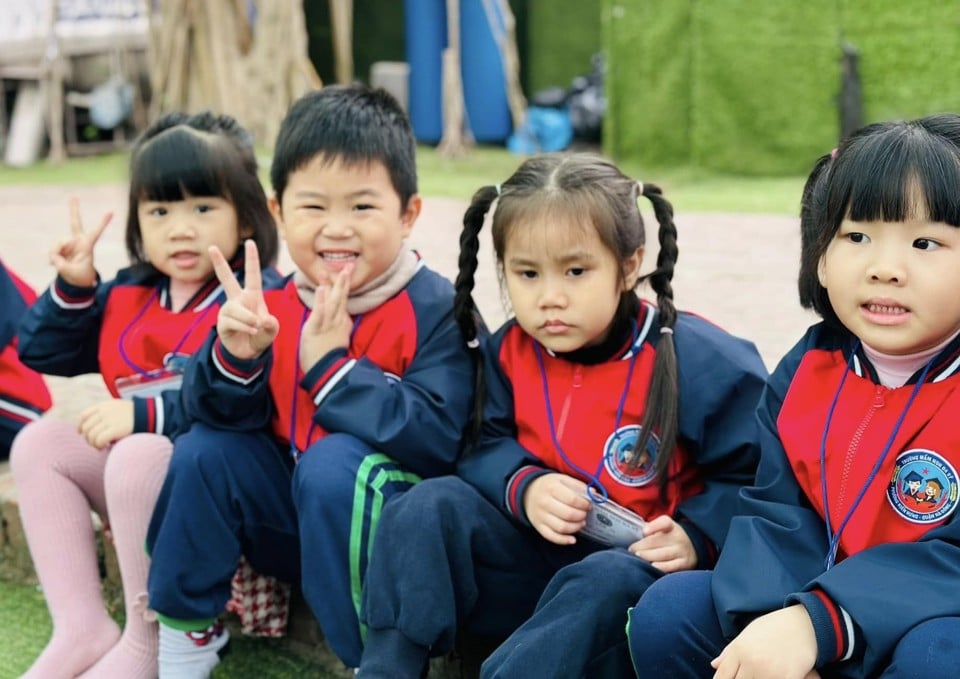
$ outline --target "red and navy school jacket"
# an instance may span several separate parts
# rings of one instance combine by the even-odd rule
[[[423,477],[451,473],[461,448],[461,439],[471,411],[475,379],[472,361],[453,316],[453,288],[449,281],[422,265],[402,291],[371,311],[355,317],[349,348],[331,351],[304,374],[299,363],[300,330],[311,312],[300,299],[292,276],[283,289],[264,292],[267,308],[279,321],[280,329],[271,347],[259,357],[245,362],[229,354],[212,332],[206,346],[189,365],[185,379],[184,402],[190,418],[221,429],[258,430],[269,428],[282,447],[288,447],[296,459],[328,432],[349,433]]]
[[[744,516],[735,517],[713,579],[714,598],[725,632],[731,637],[755,617],[793,603],[803,603],[813,622],[818,645],[817,667],[840,661],[863,662],[862,676],[877,675],[903,634],[926,619],[960,615],[960,523],[957,518],[960,429],[956,426],[960,405],[960,339],[954,341],[935,358],[921,382],[921,370],[902,387],[882,387],[871,365],[850,334],[822,324],[814,325],[780,363],[771,377],[758,410],[762,454],[755,487],[743,490]],[[826,567],[830,543],[826,522],[828,515],[837,547],[835,565]]]
[[[590,484],[589,474],[598,479],[610,498],[648,520],[665,513],[683,522],[697,551],[699,567],[711,566],[737,505],[737,491],[753,481],[759,452],[754,414],[767,373],[754,344],[735,337],[695,315],[680,312],[674,331],[679,383],[679,440],[668,470],[669,481],[662,496],[654,468],[660,445],[654,434],[637,467],[628,465],[640,432],[657,345],[661,336],[656,307],[645,301],[640,306],[632,339],[617,356],[599,364],[583,365],[549,353],[511,319],[487,342],[484,357],[487,397],[478,447],[461,461],[458,473],[509,515],[527,524],[522,499],[529,482],[546,472],[559,471]]]
[[[44,374],[68,376],[99,372],[111,396],[121,398],[121,386],[128,378],[148,380],[147,376],[168,367],[180,372],[188,357],[199,348],[216,321],[219,308],[224,298],[222,287],[215,277],[198,291],[181,311],[175,312],[170,309],[169,279],[151,267],[142,265],[121,270],[114,280],[91,287],[74,287],[59,276],[25,316],[19,330],[19,356],[24,363]],[[174,388],[147,397],[131,396],[134,407],[134,431],[160,433],[172,438],[184,429],[178,389]],[[277,285],[282,277],[273,269],[264,269],[263,286]],[[230,263],[238,277],[242,279],[243,259],[241,254]]]
[[[22,317],[37,298],[33,289],[0,262],[0,428],[17,431],[25,424],[37,419],[52,406],[50,394],[42,376],[22,363],[18,358],[16,330]]]

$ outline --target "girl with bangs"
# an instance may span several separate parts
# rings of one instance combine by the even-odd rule
[[[628,634],[638,676],[786,679],[960,676],[960,600],[955,593],[960,576],[960,521],[957,517],[960,459],[960,294],[960,115],[942,114],[911,121],[868,125],[818,160],[804,188],[801,215],[802,246],[799,289],[801,305],[816,311],[824,320],[810,328],[772,374],[758,412],[761,435],[761,458],[756,484],[742,493],[742,515],[732,520],[725,548],[713,573],[677,573],[653,585],[632,611]]]
[[[624,628],[627,610],[653,581],[672,571],[710,568],[723,541],[739,489],[753,480],[758,454],[754,413],[767,374],[754,345],[674,306],[672,279],[678,253],[673,209],[656,185],[635,182],[606,160],[587,154],[537,156],[525,161],[503,185],[480,188],[464,216],[454,313],[483,370],[477,389],[477,437],[458,465],[458,476],[425,480],[386,506],[374,542],[360,609],[368,631],[359,677],[421,678],[429,656],[449,652],[460,629],[502,642],[481,668],[482,677],[619,677],[631,671]],[[472,299],[481,227],[495,201],[491,231],[498,267],[514,315],[488,340],[478,339],[477,310]],[[659,224],[656,269],[641,276],[646,231],[637,201],[649,199]],[[634,288],[648,279],[657,301],[641,299]]]
[[[154,677],[157,673],[157,628],[145,606],[148,559],[143,549],[147,526],[166,471],[173,440],[184,428],[178,392],[184,365],[214,326],[224,296],[207,251],[213,244],[229,255],[234,273],[242,279],[245,255],[240,245],[246,238],[256,243],[262,260],[272,268],[279,240],[257,172],[251,136],[229,116],[168,114],[149,127],[135,144],[131,154],[129,204],[125,240],[132,265],[103,282],[94,265],[94,247],[113,216],[107,213],[92,230],[84,230],[77,201],[71,201],[70,233],[51,248],[50,259],[57,273],[56,280],[24,317],[19,330],[19,355],[24,364],[44,374],[67,376],[99,372],[112,398],[85,408],[76,423],[44,418],[25,427],[12,444],[11,463],[22,521],[33,561],[53,622],[52,638],[24,677]],[[103,605],[91,509],[110,525],[123,583],[126,619],[123,636]],[[262,273],[266,286],[279,282],[280,276],[270,267]]]

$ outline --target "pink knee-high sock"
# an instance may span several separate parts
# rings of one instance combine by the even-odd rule
[[[125,600],[126,621],[121,640],[90,669],[82,675],[83,679],[156,679],[158,672],[158,629],[154,614],[147,610],[147,578],[149,562],[144,546],[148,525],[165,476],[172,450],[172,442],[165,437],[155,434],[134,434],[116,443],[109,454],[105,475],[105,491],[111,530],[120,568]]]
[[[45,649],[23,677],[30,679],[42,679],[77,675],[92,664],[115,643],[119,635],[117,625],[108,615],[103,604],[91,510],[104,514],[103,472],[107,453],[90,446],[71,423],[49,419],[42,419],[26,426],[15,440],[11,450],[11,466],[18,496],[20,514],[32,558],[53,621],[53,633]]]

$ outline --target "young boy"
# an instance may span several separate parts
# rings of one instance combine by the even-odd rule
[[[307,94],[292,106],[280,128],[271,173],[272,209],[297,270],[280,290],[260,290],[255,248],[247,244],[248,269],[245,289],[223,274],[228,300],[219,313],[217,331],[194,357],[184,379],[184,406],[194,426],[178,440],[146,541],[153,558],[149,579],[150,606],[160,615],[160,677],[207,677],[229,636],[215,620],[230,595],[230,579],[242,554],[258,572],[300,583],[331,647],[347,666],[359,665],[363,635],[356,615],[369,547],[385,501],[425,477],[452,473],[472,406],[474,367],[453,315],[453,285],[425,266],[405,242],[422,207],[416,184],[415,145],[409,121],[394,99],[380,89],[329,87]],[[225,263],[214,251],[219,272]]]

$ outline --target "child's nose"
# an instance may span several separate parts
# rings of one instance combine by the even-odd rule
[[[567,298],[566,293],[562,284],[546,281],[542,288],[540,298],[540,305],[545,308],[556,307],[564,307],[567,303]]]
[[[881,250],[877,252],[870,265],[867,272],[871,280],[875,282],[902,284],[906,279],[906,268],[902,256],[895,252]]]
[[[326,220],[322,229],[324,235],[331,238],[344,237],[351,235],[353,231],[350,219],[346,216],[336,215],[330,214]]]

